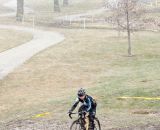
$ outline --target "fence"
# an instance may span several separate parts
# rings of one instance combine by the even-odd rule
[[[40,13],[25,14],[23,17],[22,24],[29,23],[31,23],[31,25],[33,28],[34,29],[36,25],[41,24],[42,24],[59,27],[68,27],[72,28],[76,27],[84,29],[89,28],[95,28],[93,27],[99,28],[117,28],[117,25],[115,24],[115,20],[110,17],[96,17],[93,15],[88,15],[84,16],[74,15],[56,16],[55,16],[53,12],[38,12]],[[145,22],[140,25],[144,24],[143,25],[143,29],[146,28],[146,30],[160,30],[160,17],[156,16],[155,16],[151,18],[145,18],[147,19],[143,21]],[[101,27],[100,26],[101,24]]]
[[[99,23],[103,24],[107,23],[105,19],[106,18],[97,18],[93,16],[95,15],[81,16],[72,14],[74,15],[57,16],[53,13],[55,12],[48,12],[42,11],[44,12],[38,12],[34,13],[24,14],[22,21],[22,24],[24,24],[28,22],[29,23],[31,23],[33,28],[35,28],[36,25],[39,24],[57,25],[60,26],[73,26],[75,24],[79,24],[79,27],[85,29],[86,29],[87,25],[87,23],[91,24],[95,23]]]

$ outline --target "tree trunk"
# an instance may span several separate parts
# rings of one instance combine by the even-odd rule
[[[24,13],[24,0],[17,0],[17,13],[16,17],[17,21],[22,21]]]
[[[54,0],[54,11],[56,12],[60,12],[60,7],[59,0]]]
[[[117,24],[118,34],[118,38],[120,38],[121,34],[120,23],[119,19],[117,19]]]
[[[128,40],[128,56],[132,56],[132,52],[131,41],[131,35],[130,28],[127,28]]]
[[[132,56],[132,52],[131,41],[131,34],[130,25],[129,12],[128,6],[128,2],[127,0],[127,5],[126,14],[127,24],[127,28],[128,42],[128,56]]]
[[[155,0],[155,4],[157,8],[158,6],[158,0]]]
[[[63,0],[63,6],[68,6],[69,5],[69,1],[67,0]]]

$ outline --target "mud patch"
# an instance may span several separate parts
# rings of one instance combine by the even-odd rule
[[[151,114],[158,114],[160,112],[156,111],[146,110],[135,110],[131,113],[134,114],[146,115]]]
[[[149,124],[145,126],[139,126],[131,127],[123,128],[113,129],[109,129],[112,130],[160,130],[160,124],[156,125],[153,125]]]
[[[12,121],[2,125],[0,128],[2,129],[0,130],[68,130],[69,128],[70,123],[68,122],[63,122],[63,123],[59,121],[51,119],[49,120],[44,119],[38,120],[31,120],[27,119],[29,120],[22,120]]]

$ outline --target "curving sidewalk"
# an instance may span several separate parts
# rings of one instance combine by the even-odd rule
[[[8,25],[0,25],[0,29],[12,29],[14,30],[28,32],[33,34],[33,39],[30,41],[26,43],[8,50],[1,53],[0,54],[0,79],[2,79],[6,76],[16,68],[21,65],[26,61],[32,57],[34,55],[45,49],[58,43],[59,43],[65,39],[64,36],[58,33],[54,32],[39,30],[34,30],[31,28],[16,26]],[[7,3],[3,5],[6,7],[8,7],[12,9],[13,10],[15,10],[15,0],[12,0]],[[15,12],[13,12],[11,13],[1,14],[0,17],[2,17],[11,16],[15,14]]]
[[[16,47],[8,50],[1,53],[0,54],[0,79],[2,79],[8,74],[14,70],[14,69],[22,64],[29,59],[34,55],[43,50],[64,40],[64,36],[58,33],[52,32],[47,31],[35,30],[33,36],[34,34],[34,38],[30,41],[26,43]],[[33,31],[32,29],[28,28],[13,26],[4,25],[0,25],[0,28],[3,29],[13,29],[19,31],[23,31],[32,33]]]
[[[84,17],[97,15],[103,13],[108,10],[109,9],[107,9],[104,7],[103,7],[99,9],[90,10],[84,13],[76,14],[72,14],[67,16],[68,19],[66,19],[66,16],[61,16],[56,19],[59,20],[64,20],[65,19],[67,21],[73,20],[76,21],[81,21],[85,18]]]
[[[34,33],[32,32],[34,31],[30,28],[16,26],[0,25],[0,28],[7,29],[13,29],[15,30],[28,32],[33,33],[33,34],[34,38],[31,41],[17,47],[11,49],[4,52],[0,53],[0,79],[2,79],[16,68],[22,64],[27,60],[31,58],[32,56],[45,49],[64,40],[65,39],[64,36],[58,33],[54,32],[45,31],[39,30],[35,30]],[[104,8],[100,8],[102,9],[97,9],[90,11],[81,14],[69,15],[70,19],[73,19],[80,20],[85,16],[99,14],[107,10]],[[3,6],[7,8],[9,8],[14,11],[13,12],[4,14],[0,14],[0,18],[1,17],[15,16],[16,12],[16,0],[10,0],[10,1],[4,4]],[[32,9],[25,7],[26,13],[30,13],[33,12]],[[58,19],[63,19],[66,17],[64,16],[60,17],[56,18]]]

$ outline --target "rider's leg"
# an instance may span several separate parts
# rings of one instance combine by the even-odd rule
[[[89,126],[89,130],[94,130],[94,117],[91,113],[91,115],[89,115],[89,123],[90,121]]]
[[[87,120],[86,121],[87,117],[84,121],[82,127],[81,125],[82,129],[81,127],[82,130],[86,130],[86,127],[89,125],[86,125],[90,122]],[[86,110],[86,106],[85,105],[81,105],[78,111],[78,112],[82,112]],[[87,122],[88,122],[88,123],[87,124]]]
[[[96,107],[94,108],[93,109],[89,114],[89,120],[90,122],[89,125],[90,123],[89,130],[94,130],[95,124],[94,126],[94,121],[96,113]]]

